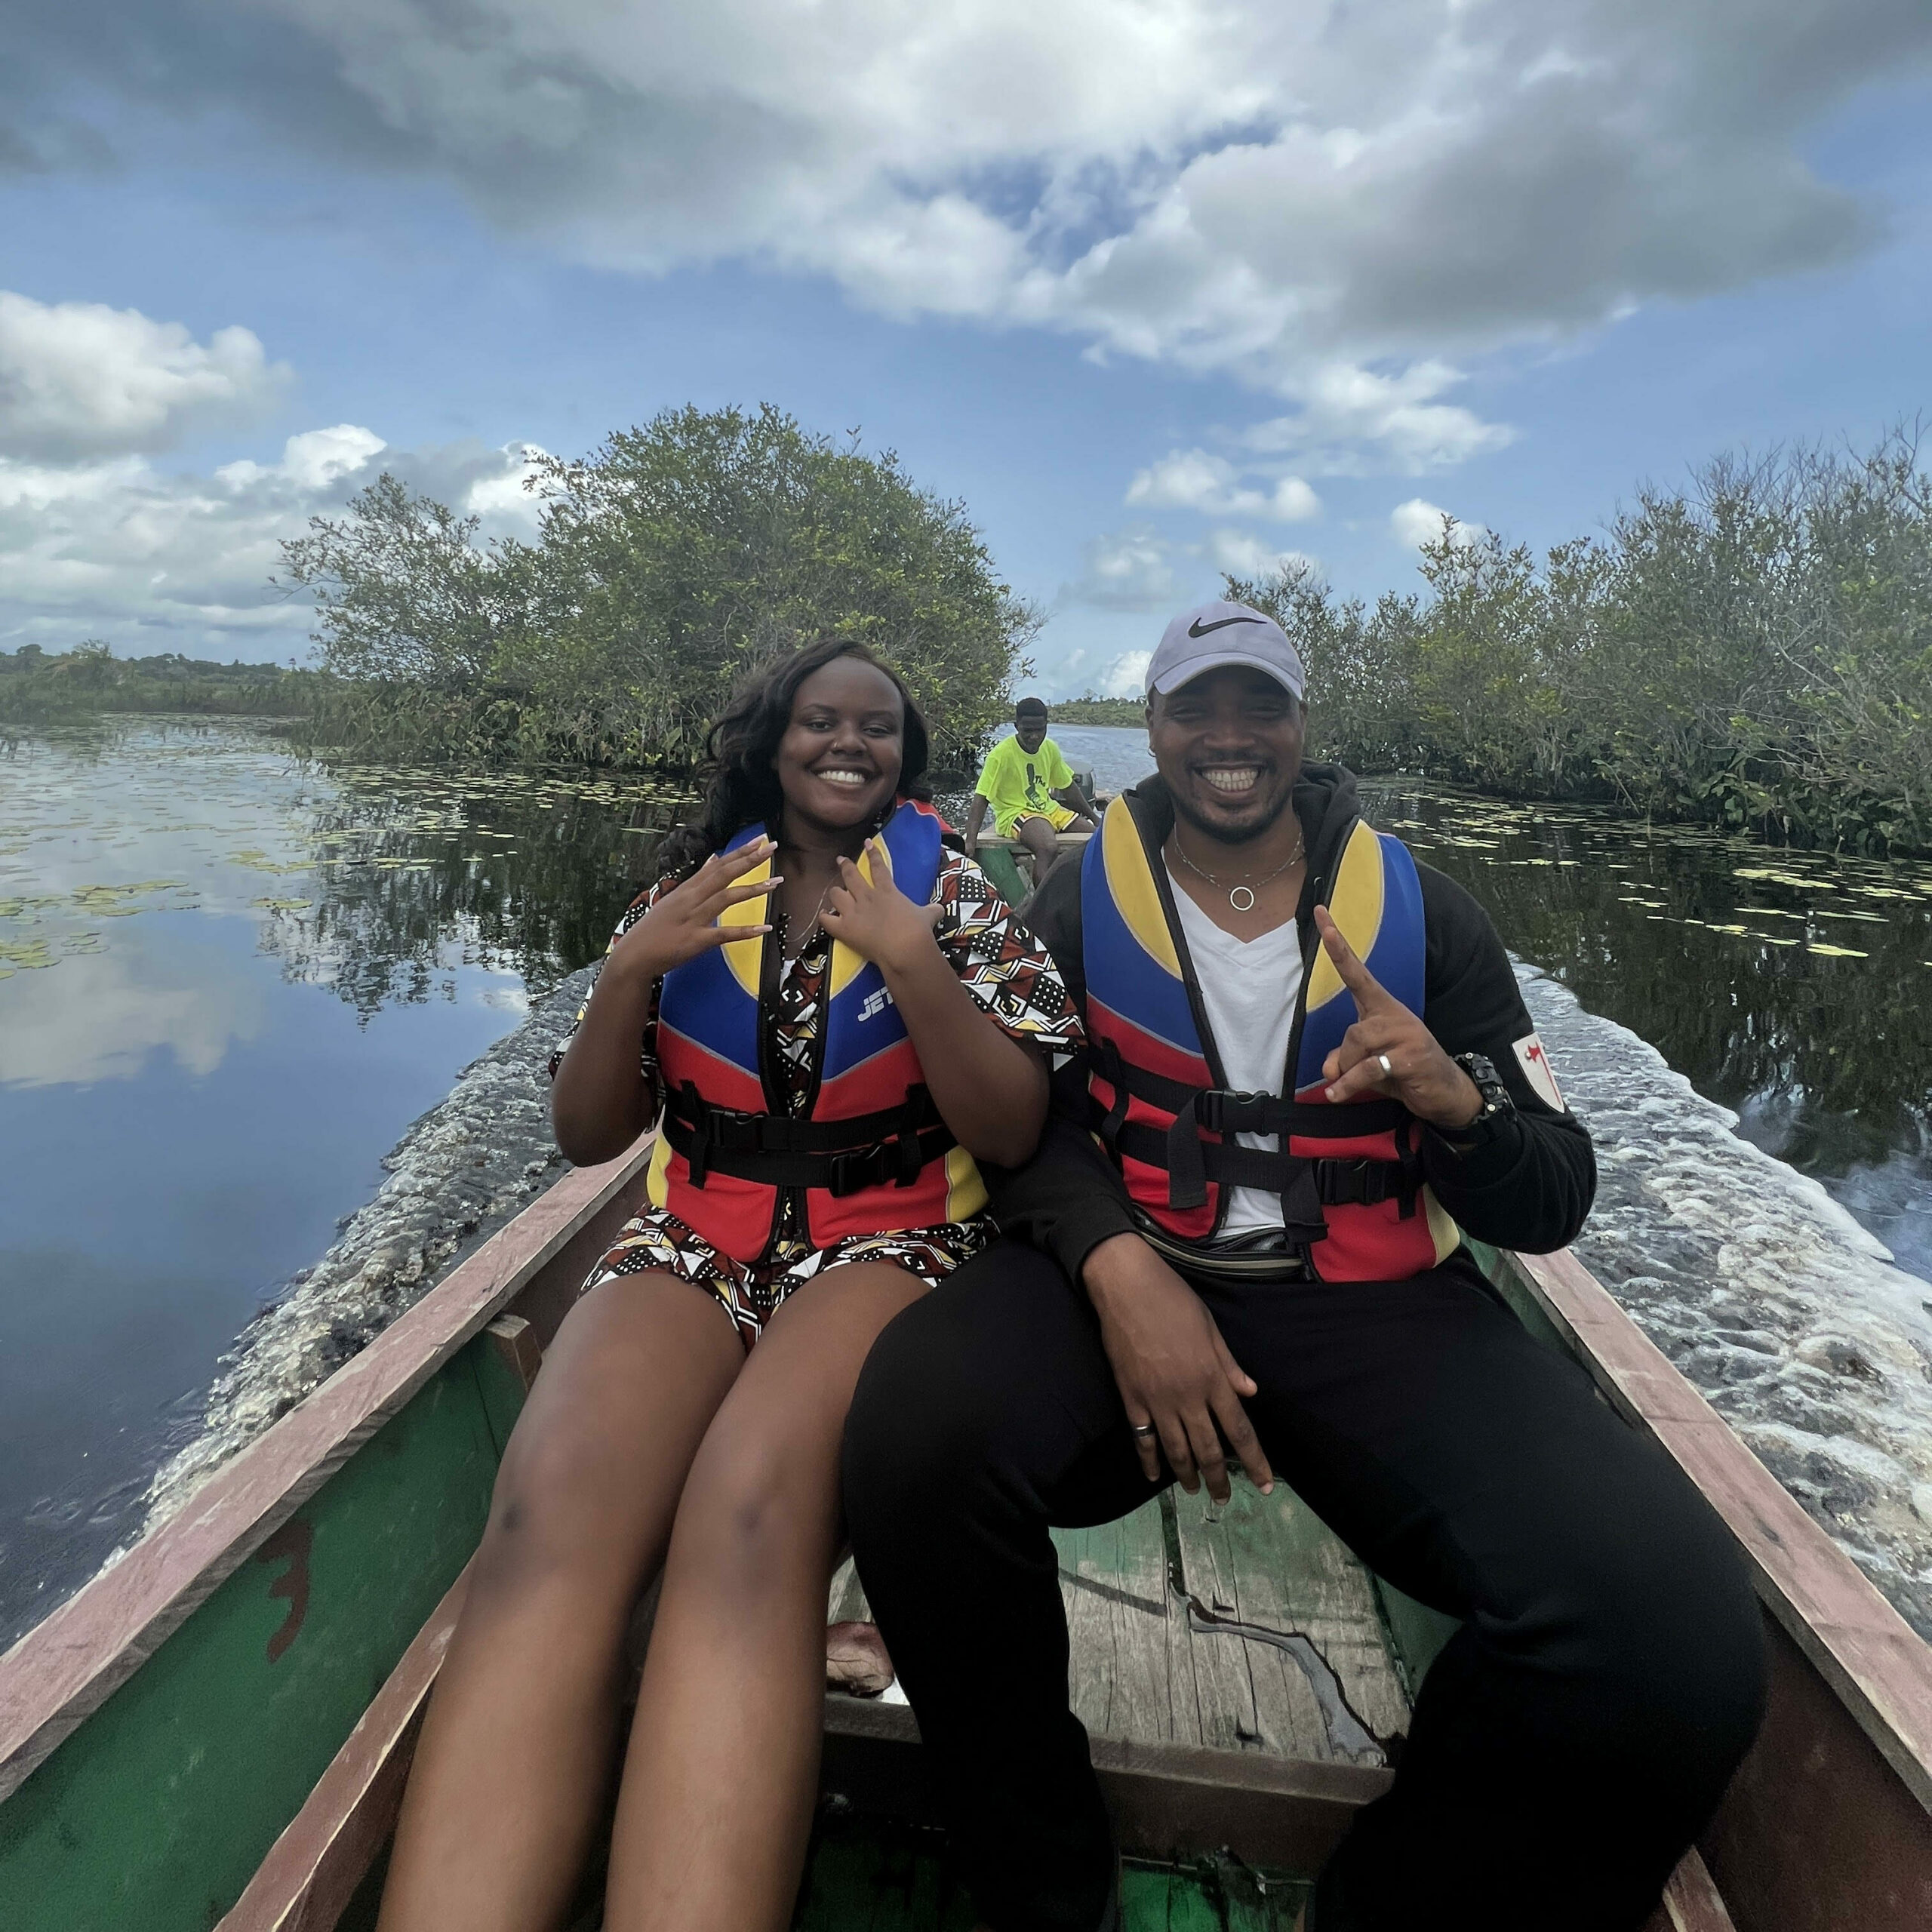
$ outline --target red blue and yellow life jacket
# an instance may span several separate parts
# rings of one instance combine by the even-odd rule
[[[761,996],[777,974],[762,934],[712,949],[665,975],[659,1004],[657,1051],[666,1101],[647,1184],[649,1199],[681,1218],[722,1253],[745,1263],[757,1258],[770,1240],[780,1188],[803,1188],[811,1240],[822,1248],[845,1236],[946,1223],[968,1217],[984,1207],[987,1194],[972,1157],[954,1140],[933,1105],[917,1055],[878,969],[841,943],[832,946],[818,1039],[819,1066],[811,1106],[799,1118],[776,1106],[761,1057]],[[928,901],[940,866],[942,820],[929,806],[901,802],[881,834],[892,879],[917,904]],[[728,908],[719,923],[753,925],[764,921],[767,903],[761,897]],[[728,852],[764,835],[763,825],[751,825],[729,841]],[[769,858],[742,877],[748,884],[770,876]],[[859,863],[869,878],[873,863],[869,853]]]
[[[1222,1226],[1229,1188],[1252,1187],[1281,1195],[1287,1244],[1324,1281],[1398,1280],[1435,1266],[1457,1246],[1460,1233],[1420,1177],[1417,1121],[1398,1102],[1378,1097],[1336,1106],[1325,1100],[1322,1065],[1356,1018],[1355,1001],[1318,945],[1304,975],[1280,1094],[1229,1091],[1164,875],[1124,798],[1115,800],[1082,857],[1081,917],[1095,1130],[1121,1171],[1131,1199],[1154,1231],[1185,1244],[1209,1242]],[[1418,1014],[1424,1000],[1426,938],[1419,877],[1407,847],[1358,819],[1346,835],[1326,902],[1340,930],[1380,983]],[[1241,1146],[1234,1137],[1243,1132],[1281,1136],[1281,1152]]]

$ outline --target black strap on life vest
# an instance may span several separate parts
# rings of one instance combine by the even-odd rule
[[[1168,1173],[1170,1208],[1183,1211],[1205,1204],[1208,1182],[1277,1194],[1281,1200],[1284,1223],[1291,1242],[1320,1241],[1326,1234],[1324,1207],[1398,1200],[1402,1219],[1413,1215],[1423,1178],[1408,1110],[1392,1099],[1354,1103],[1343,1110],[1279,1095],[1188,1086],[1125,1061],[1114,1041],[1097,1043],[1100,1075],[1112,1089],[1112,1102],[1103,1109],[1094,1101],[1094,1128],[1112,1152]],[[1349,1138],[1395,1132],[1397,1160],[1296,1156],[1284,1151],[1288,1134],[1339,1139],[1345,1126]],[[1125,1121],[1130,1095],[1174,1115],[1166,1130]],[[1271,1152],[1202,1136],[1241,1133],[1280,1136],[1283,1149]]]
[[[903,1188],[915,1184],[928,1161],[942,1158],[957,1143],[923,1084],[909,1088],[902,1106],[836,1120],[820,1121],[734,1111],[712,1106],[688,1082],[666,1098],[662,1130],[673,1150],[686,1158],[692,1185],[703,1189],[711,1171],[778,1187],[822,1189],[841,1198],[886,1183]]]

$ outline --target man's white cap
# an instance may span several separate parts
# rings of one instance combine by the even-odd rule
[[[1146,675],[1146,694],[1167,694],[1207,672],[1226,666],[1249,666],[1263,672],[1287,688],[1298,701],[1305,694],[1305,670],[1297,653],[1279,625],[1262,612],[1243,605],[1220,600],[1183,613],[1171,620],[1150,659]]]

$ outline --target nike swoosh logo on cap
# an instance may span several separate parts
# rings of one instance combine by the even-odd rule
[[[1261,623],[1266,620],[1258,617],[1250,616],[1236,616],[1203,625],[1198,619],[1191,623],[1186,634],[1190,638],[1199,638],[1220,629],[1236,624]]]

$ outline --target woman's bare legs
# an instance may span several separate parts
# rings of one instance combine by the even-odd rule
[[[838,1458],[845,1416],[860,1368],[884,1324],[924,1291],[918,1278],[891,1264],[860,1263],[827,1270],[785,1303],[768,1327],[700,1448],[678,1507],[619,1801],[605,1922],[609,1932],[778,1932],[789,1923],[810,1830],[823,1724],[826,1592],[841,1530]]]
[[[535,1932],[559,1924],[578,1878],[606,1791],[619,1714],[624,1634],[637,1598],[660,1563],[694,1454],[746,1361],[732,1321],[710,1294],[654,1272],[607,1281],[586,1296],[561,1325],[507,1447],[464,1607],[427,1715],[401,1813],[379,1924],[382,1932]]]

